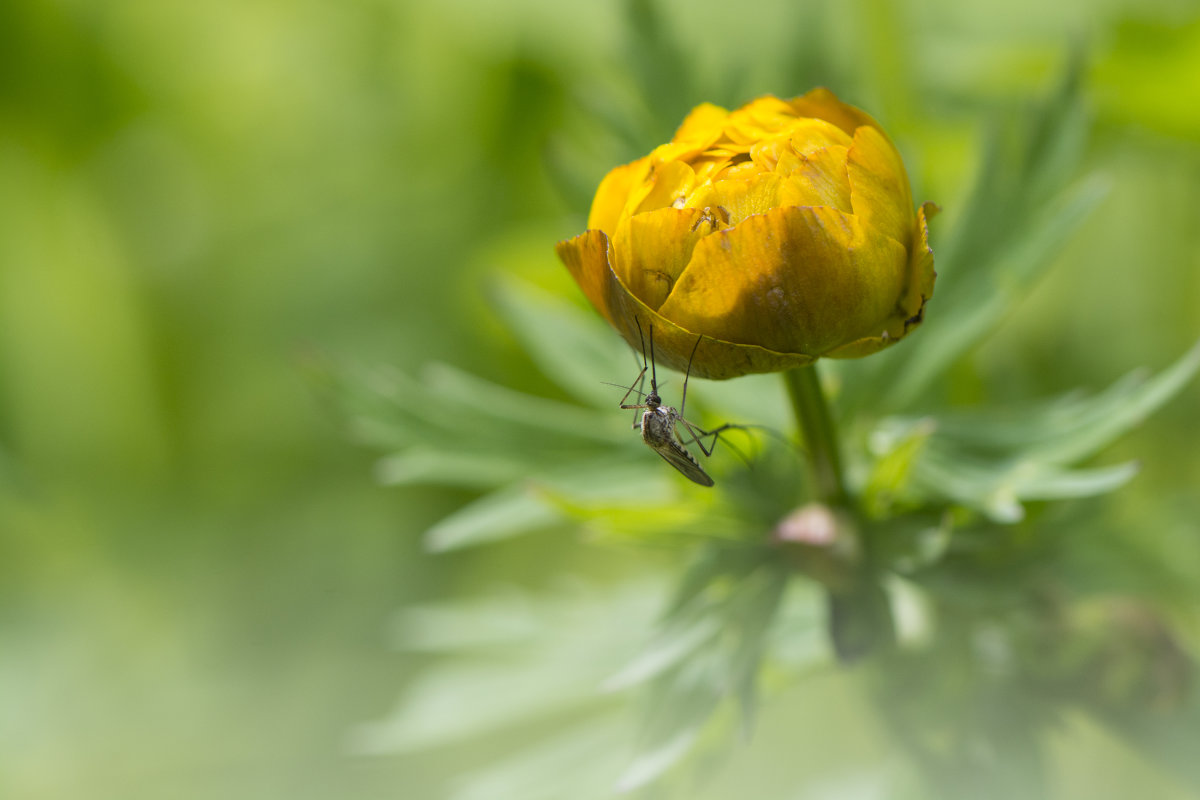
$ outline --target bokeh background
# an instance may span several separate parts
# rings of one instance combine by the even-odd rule
[[[608,168],[648,150],[698,101],[735,104],[767,91],[789,97],[821,83],[880,118],[907,157],[918,198],[940,201],[952,226],[989,124],[1048,94],[1076,51],[1094,124],[1081,166],[1106,180],[1110,192],[1018,314],[954,378],[958,399],[1033,397],[1107,384],[1134,366],[1165,367],[1200,333],[1200,13],[1195,0],[856,0],[844,3],[603,2],[342,0],[160,1],[17,0],[0,4],[0,796],[16,798],[440,798],[454,772],[497,745],[478,741],[447,753],[364,757],[350,749],[355,728],[386,713],[421,663],[389,649],[387,631],[395,609],[500,583],[537,586],[559,569],[618,575],[637,570],[639,555],[546,536],[458,556],[423,554],[419,534],[469,494],[382,487],[322,387],[320,364],[456,364],[508,385],[544,383],[488,308],[485,279],[500,269],[563,287],[552,244],[581,230],[592,187]],[[1113,524],[1139,530],[1182,569],[1200,577],[1200,388],[1193,386],[1110,455],[1142,459],[1142,475],[1101,507]],[[765,714],[757,744],[739,756],[742,797],[775,759],[803,750],[840,765],[888,757],[888,744],[852,685],[827,677],[792,695],[787,713]],[[1189,787],[1102,731],[1066,721],[1050,781],[1062,797],[1190,797]]]

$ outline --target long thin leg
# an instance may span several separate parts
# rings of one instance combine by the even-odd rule
[[[686,396],[688,381],[690,374],[690,368],[696,352],[703,337],[702,333],[697,339],[690,356],[683,386],[679,411],[681,418],[684,413],[686,405]]]
[[[705,430],[681,418],[677,421],[684,426],[692,438],[687,440],[681,439],[681,444],[688,445],[694,443],[698,445],[706,457],[710,457],[722,432],[733,429],[745,429],[750,426],[727,423],[710,431]],[[704,443],[704,438],[712,437],[711,443],[707,448]]]
[[[634,392],[636,386],[639,395],[642,394],[641,390],[644,385],[644,380],[646,369],[644,365],[635,380],[628,388],[625,394],[621,399],[619,404],[621,409],[643,408],[645,405],[627,405],[626,402],[630,394]]]

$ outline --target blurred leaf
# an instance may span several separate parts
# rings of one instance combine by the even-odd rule
[[[612,789],[621,766],[620,754],[628,734],[627,722],[622,715],[611,714],[607,716],[592,715],[583,723],[563,726],[552,735],[525,746],[512,755],[470,774],[458,776],[450,800],[557,800],[568,797],[572,800],[588,800],[612,797]]]
[[[1140,370],[1118,381],[1106,391],[1090,397],[1076,393],[1023,410],[947,412],[931,423],[927,418],[911,421],[893,419],[881,426],[876,437],[888,442],[932,428],[911,470],[916,483],[930,498],[945,498],[983,511],[998,522],[1013,522],[1023,517],[1022,501],[1060,499],[1102,494],[1123,485],[1138,471],[1135,463],[1092,469],[1069,469],[1068,465],[1091,456],[1136,425],[1181,390],[1200,368],[1200,341],[1172,366],[1150,379]]]
[[[514,590],[493,592],[481,598],[461,599],[454,602],[407,607],[397,614],[393,630],[394,646],[399,650],[464,654],[472,650],[500,647],[525,646],[545,635],[544,615],[538,614],[534,599],[523,593]]]
[[[626,0],[627,31],[631,37],[626,54],[635,79],[641,88],[652,125],[646,151],[660,143],[669,139],[694,103],[693,64],[686,57],[687,50],[672,38],[676,31],[666,23],[659,0]]]
[[[522,535],[560,523],[563,518],[539,498],[530,492],[526,485],[505,487],[468,504],[442,519],[425,533],[426,546],[435,553]]]
[[[996,523],[1009,524],[1025,518],[1022,501],[1060,499],[1090,496],[1112,491],[1125,483],[1137,473],[1137,464],[1127,464],[1101,469],[1066,469],[1031,461],[1017,459],[982,462],[972,460],[966,455],[950,448],[950,452],[926,452],[918,469],[919,484],[929,497],[952,501],[983,512]]]
[[[751,730],[755,711],[760,667],[790,573],[777,561],[768,561],[760,550],[758,567],[744,572],[745,562],[734,548],[711,547],[712,558],[700,560],[685,578],[683,591],[679,593],[657,635],[643,653],[609,681],[610,686],[630,686],[652,679],[649,702],[636,755],[617,785],[625,791],[651,783],[693,754],[692,748],[703,732],[718,723],[716,712],[731,701],[739,706],[744,730]],[[723,556],[732,556],[730,563],[722,563]]]
[[[912,476],[929,439],[938,427],[932,418],[924,418],[902,426],[902,430],[882,425],[873,432],[871,448],[876,458],[861,492],[863,510],[868,516],[877,518],[888,516],[894,507],[918,503],[911,489]]]
[[[380,459],[376,465],[375,475],[379,482],[386,485],[435,485],[483,488],[504,484],[515,473],[519,473],[527,468],[527,457],[523,450],[511,455],[482,454],[475,452],[455,452],[423,446],[415,446]]]
[[[464,655],[443,661],[417,678],[409,687],[400,706],[387,719],[361,727],[354,739],[355,750],[370,753],[413,751],[444,746],[485,734],[493,734],[567,711],[619,707],[620,699],[597,691],[604,678],[613,672],[628,650],[629,620],[648,619],[652,612],[655,580],[634,579],[609,586],[571,584],[541,596],[506,593],[498,598],[499,614],[488,598],[446,603],[421,608],[415,615],[401,617],[399,633],[415,635],[412,645],[427,648],[430,643],[450,644],[459,633],[429,628],[444,623],[464,624],[471,633],[463,642],[473,649],[490,642],[494,645],[486,658]]]
[[[622,791],[630,791],[656,780],[687,757],[693,744],[719,704],[725,689],[719,657],[715,650],[697,651],[694,657],[680,663],[677,668],[659,678],[650,692],[635,755],[618,780],[617,788]]]
[[[937,434],[981,452],[1020,453],[1031,460],[1064,465],[1091,456],[1140,423],[1180,391],[1200,370],[1200,345],[1200,341],[1169,367],[1152,378],[1143,369],[1131,372],[1103,392],[1088,397],[1078,392],[1026,409],[942,414],[937,420]]]
[[[1085,143],[1088,121],[1079,89],[1080,58],[1074,58],[1058,91],[1028,114],[1017,117],[1020,122],[997,126],[988,140],[973,191],[953,231],[943,234],[933,222],[934,249],[938,272],[937,285],[921,331],[909,341],[874,358],[861,368],[843,370],[847,388],[841,405],[845,414],[860,409],[901,409],[910,406],[954,362],[994,330],[1010,310],[1025,297],[1034,280],[1051,265],[1059,250],[1104,196],[1107,186],[1094,177],[1066,190]]]
[[[641,367],[636,355],[631,353],[617,334],[596,315],[584,313],[578,306],[512,278],[498,279],[492,286],[497,307],[511,330],[517,335],[525,350],[544,373],[577,399],[590,406],[610,410],[616,408],[624,390],[604,385],[606,381],[633,381]]]
[[[714,617],[709,616],[691,620],[668,626],[655,635],[648,647],[631,662],[623,667],[620,671],[604,682],[604,688],[608,690],[620,690],[645,682],[676,666],[702,646],[708,644],[720,631],[720,622]]]
[[[1039,209],[1039,217],[1023,221],[1025,228],[1013,231],[1013,239],[990,253],[972,253],[968,256],[978,265],[970,275],[971,281],[957,286],[938,286],[923,329],[904,359],[905,367],[896,369],[896,380],[881,397],[884,406],[895,408],[907,407],[955,361],[997,328],[1011,310],[1024,300],[1036,279],[1053,264],[1053,260],[1108,192],[1107,182],[1093,178],[1079,184],[1055,205]]]

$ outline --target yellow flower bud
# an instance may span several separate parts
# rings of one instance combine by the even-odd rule
[[[640,347],[635,317],[645,331],[653,324],[655,353],[659,363],[684,371],[699,335],[705,336],[690,367],[693,375],[721,379],[806,365],[820,357],[853,358],[871,354],[901,339],[920,323],[935,280],[926,220],[937,208],[928,203],[914,213],[907,174],[897,149],[871,117],[820,88],[789,102],[767,95],[731,112],[707,103],[690,112],[672,139],[643,158],[612,170],[598,186],[585,233],[557,245],[557,252],[594,306],[633,347]]]

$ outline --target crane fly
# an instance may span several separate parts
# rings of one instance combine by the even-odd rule
[[[640,326],[640,321],[635,318],[642,347],[642,369],[621,400],[620,407],[626,410],[643,409],[640,420],[634,422],[633,429],[640,429],[643,441],[673,467],[695,483],[705,486],[713,486],[714,482],[687,448],[688,444],[697,443],[705,456],[711,456],[719,434],[724,430],[738,426],[727,424],[708,432],[683,417],[686,400],[687,382],[692,361],[703,336],[699,336],[689,358],[679,409],[664,405],[658,392],[654,357],[653,326],[650,326],[650,356],[647,364],[645,342]],[[635,390],[640,394],[648,368],[651,374],[651,392],[643,396],[643,402],[627,405],[626,401]],[[692,437],[686,440],[678,431],[680,426]],[[704,439],[712,436],[712,443],[705,447]]]

